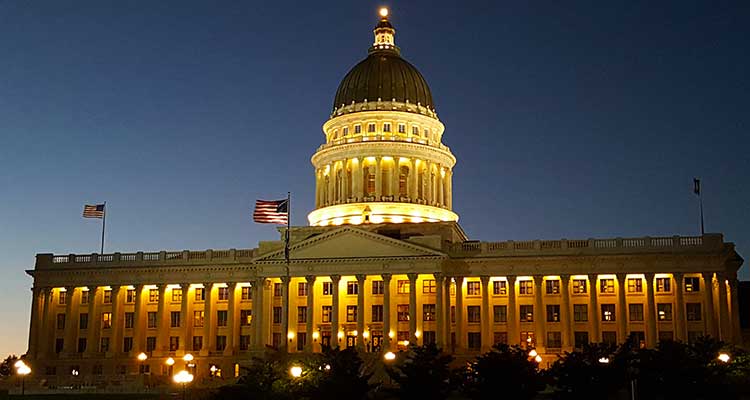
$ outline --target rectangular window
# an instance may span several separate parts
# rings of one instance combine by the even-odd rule
[[[687,277],[684,279],[685,283],[685,292],[693,293],[695,292],[699,292],[700,290],[700,278],[698,277]]]
[[[272,323],[275,324],[281,324],[282,318],[282,307],[278,306],[279,307],[274,306],[276,307],[273,307],[272,318]]]
[[[193,352],[194,351],[198,351],[202,350],[203,346],[203,337],[201,336],[193,336],[192,343]]]
[[[104,290],[103,295],[103,304],[111,304],[112,300],[112,290],[106,289],[108,290]]]
[[[333,293],[333,282],[323,282],[322,287],[323,291],[323,295],[332,295]]]
[[[126,292],[126,303],[130,304],[135,303],[136,295],[136,291],[133,289],[128,289]]]
[[[193,326],[197,328],[198,327],[203,327],[204,325],[204,311],[194,311],[194,315]]]
[[[480,306],[467,306],[467,318],[469,323],[480,323],[481,321],[481,310]]]
[[[250,325],[252,321],[252,310],[249,310],[245,309],[240,311],[240,326],[250,326]]]
[[[307,336],[306,332],[299,332],[297,335],[297,351],[303,351],[307,341]]]
[[[436,293],[436,281],[427,279],[422,281],[422,285],[423,283],[423,294],[432,294]]]
[[[479,332],[469,332],[468,335],[468,348],[471,350],[477,351],[481,349],[481,333]]]
[[[419,135],[419,128],[417,126],[413,126],[412,129],[412,134],[415,135]]]
[[[405,133],[406,131],[406,125],[404,124],[398,124],[398,132],[401,133]]]
[[[84,353],[82,352],[86,351],[86,338],[78,338],[78,349],[77,349],[79,353]]]
[[[372,305],[372,322],[383,322],[383,305]]]
[[[308,294],[308,283],[306,282],[298,282],[298,297],[306,297]]]
[[[242,288],[241,286],[241,300],[245,301],[253,299],[252,298],[252,294],[251,287],[247,286],[243,286]]]
[[[218,300],[221,301],[228,301],[229,297],[229,288],[227,287],[219,287],[218,290]]]
[[[217,326],[220,327],[226,327],[228,322],[228,314],[227,310],[217,310]]]
[[[83,305],[88,304],[89,300],[90,291],[88,290],[83,290],[81,293],[81,304]]]
[[[102,328],[105,329],[110,329],[112,325],[112,313],[110,312],[106,312],[102,313]]]
[[[132,312],[125,312],[124,318],[125,322],[125,328],[128,329],[132,329],[134,326],[134,313]]]
[[[199,302],[201,301],[205,301],[205,289],[203,288],[195,288],[194,291],[195,301]]]
[[[686,303],[686,315],[688,321],[701,321],[702,319],[701,307],[701,303]]]
[[[435,321],[436,319],[436,305],[434,304],[423,304],[423,321]]]
[[[672,304],[670,303],[661,303],[657,304],[657,313],[659,321],[671,321],[672,319]]]
[[[175,328],[176,328],[180,327],[181,323],[181,312],[179,311],[171,311],[170,314],[170,327]]]
[[[605,294],[611,294],[615,293],[615,288],[614,279],[600,279],[599,283],[600,287],[600,293]]]
[[[520,305],[519,307],[519,311],[520,321],[523,322],[533,322],[533,305]]]
[[[179,348],[179,336],[170,336],[169,341],[169,351],[177,351]]]
[[[347,281],[347,295],[357,295],[358,293],[358,282],[356,281]]]
[[[507,295],[507,281],[493,281],[493,294],[496,295]]]
[[[155,350],[156,348],[156,337],[154,336],[150,336],[146,338],[146,351],[151,352]]]
[[[180,288],[173,288],[171,291],[172,302],[181,302],[182,300],[182,289]]]
[[[520,343],[522,347],[534,347],[535,345],[535,341],[534,332],[532,331],[521,331],[520,338]]]
[[[613,304],[602,304],[601,307],[601,317],[602,321],[615,321],[615,305]]]
[[[493,341],[494,339],[494,344],[508,344],[508,336],[507,332],[494,332],[494,336]]]
[[[585,279],[574,279],[573,282],[573,293],[576,294],[583,294],[587,293],[587,280]]]
[[[349,133],[349,127],[344,127],[343,130],[343,136],[347,136]]]
[[[551,304],[546,306],[546,316],[547,322],[560,322],[560,305],[557,305]]]
[[[133,337],[124,337],[123,340],[123,352],[126,353],[131,351],[133,347]]]
[[[633,303],[634,304],[629,304],[629,317],[630,321],[636,322],[640,322],[644,320],[644,311],[643,304],[639,304]]]
[[[64,347],[64,339],[62,338],[56,338],[55,341],[55,353],[61,353]]]
[[[149,302],[152,303],[157,303],[159,300],[159,290],[157,289],[149,289]]]
[[[574,331],[574,343],[575,349],[583,349],[585,346],[589,344],[589,339],[588,332],[583,331],[585,332],[576,331],[575,333]]]
[[[307,307],[305,306],[298,306],[297,309],[297,323],[306,323],[307,321]]]
[[[240,351],[245,351],[249,350],[250,346],[250,335],[242,335],[240,336],[240,340],[239,347]]]
[[[640,278],[630,278],[626,281],[628,281],[628,292],[631,293],[642,293],[643,289],[642,284],[642,279]]]
[[[391,132],[391,124],[389,123],[384,123],[383,126],[383,132]]]
[[[409,294],[410,292],[410,281],[408,280],[399,280],[397,283],[397,293],[400,294]]]
[[[157,313],[155,312],[148,312],[147,315],[147,328],[157,328]]]
[[[479,296],[481,293],[481,282],[474,281],[471,281],[467,282],[467,295],[470,296]]]
[[[703,332],[701,331],[688,331],[688,342],[689,344],[693,344],[697,342],[700,337],[704,336]]]
[[[561,332],[557,331],[549,331],[551,332],[547,332],[547,339],[546,346],[549,348],[553,348],[558,349],[562,347],[561,334]]]
[[[108,337],[102,337],[100,340],[100,352],[104,353],[109,352],[110,338]]]
[[[616,331],[603,331],[602,334],[602,342],[606,344],[615,345],[617,344],[617,335]]]
[[[325,323],[330,323],[332,320],[332,306],[322,306],[322,322]]]
[[[529,280],[522,280],[520,281],[519,282],[519,294],[522,295],[533,295],[533,281]]]
[[[347,322],[357,322],[357,306],[355,305],[348,305],[346,308],[346,318]]]
[[[494,323],[506,323],[507,321],[507,306],[505,305],[497,305],[493,307],[493,319]]]
[[[401,304],[397,305],[397,321],[402,322],[409,321],[409,305],[408,305]]]
[[[673,331],[659,331],[658,336],[660,342],[670,341],[674,341],[674,336]]]
[[[217,335],[216,338],[216,351],[224,351],[226,347],[226,341],[227,337],[224,335]]]
[[[375,123],[368,123],[368,133],[374,133],[376,131],[376,127]]]
[[[546,294],[559,294],[560,292],[560,280],[554,279],[550,279],[552,280],[546,280],[545,283],[546,290]]]
[[[659,293],[667,293],[671,292],[671,278],[656,278],[656,292]]]
[[[88,327],[88,313],[82,313],[80,314],[79,315],[79,329],[84,330],[86,330]]]
[[[588,305],[586,304],[574,304],[574,321],[577,322],[587,322],[588,320]]]
[[[282,295],[282,284],[277,282],[273,284],[273,296],[276,297],[281,297]]]
[[[383,295],[384,293],[384,281],[380,280],[375,280],[377,281],[372,281],[372,295]]]
[[[357,124],[358,125],[354,125],[354,133],[357,134],[361,133],[361,125]]]

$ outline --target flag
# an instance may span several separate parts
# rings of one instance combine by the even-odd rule
[[[694,178],[694,194],[699,195],[700,195],[700,181],[698,178]]]
[[[254,222],[263,223],[288,224],[288,199],[281,200],[276,200],[272,201],[262,200],[256,200],[255,211],[254,209],[253,218]]]
[[[89,205],[88,204],[84,206],[83,215],[84,218],[98,218],[100,219],[104,217],[105,213],[105,204]]]

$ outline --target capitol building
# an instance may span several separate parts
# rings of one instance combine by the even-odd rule
[[[277,240],[260,242],[256,248],[195,251],[126,252],[110,254],[37,254],[34,268],[26,272],[34,278],[27,361],[38,380],[52,386],[79,382],[102,386],[117,385],[143,373],[168,377],[169,359],[181,361],[189,353],[198,379],[212,375],[234,376],[245,362],[271,347],[291,352],[320,352],[323,346],[356,347],[366,352],[396,351],[412,344],[434,343],[458,357],[474,357],[499,342],[534,347],[547,365],[561,354],[594,342],[620,343],[630,339],[650,348],[662,340],[692,341],[706,334],[731,343],[741,343],[737,271],[744,261],[722,235],[681,236],[481,242],[469,239],[453,209],[453,171],[458,159],[442,141],[451,135],[439,118],[428,82],[402,55],[386,10],[382,10],[367,56],[345,75],[336,92],[330,116],[323,125],[324,139],[312,156],[316,208],[308,214],[309,226],[291,227],[289,265],[285,259],[283,227]]]

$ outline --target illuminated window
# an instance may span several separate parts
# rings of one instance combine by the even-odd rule
[[[493,284],[493,294],[496,295],[507,295],[507,281],[494,281]]]
[[[383,132],[391,132],[391,123],[384,123],[383,126]]]
[[[546,293],[547,294],[559,294],[560,292],[560,280],[554,279],[549,279],[545,281]]]
[[[357,306],[355,305],[348,305],[346,308],[346,318],[347,322],[357,322]]]
[[[407,304],[400,304],[398,305],[397,306],[397,319],[400,323],[401,322],[409,321],[409,305]]]
[[[151,303],[155,303],[159,301],[159,290],[157,289],[150,289],[149,292],[149,302]]]
[[[357,134],[361,133],[361,125],[358,124],[354,126],[354,133]]]
[[[701,307],[701,303],[686,303],[686,313],[688,321],[701,321],[702,319]]]
[[[282,295],[282,284],[277,282],[275,282],[273,288],[273,295],[276,297],[281,297]]]
[[[663,293],[667,293],[671,292],[671,278],[656,278],[656,292]]]
[[[193,324],[194,327],[203,327],[204,325],[204,311],[194,311],[194,315]]]
[[[243,286],[242,288],[241,286],[241,300],[245,301],[247,300],[251,300],[252,298],[252,292],[251,287],[247,286]]]
[[[181,302],[182,298],[182,289],[180,288],[173,288],[171,291],[172,302]]]
[[[220,327],[226,327],[228,322],[228,314],[227,310],[217,310],[217,326]]]
[[[432,294],[436,293],[436,281],[434,280],[425,280],[422,282],[423,286],[423,294]]]
[[[583,294],[587,293],[587,280],[585,279],[577,279],[573,280],[573,293],[576,294]]]
[[[599,283],[600,285],[600,293],[605,294],[611,294],[615,293],[615,288],[614,279],[600,279]]]
[[[467,306],[467,319],[469,323],[480,323],[481,321],[481,310],[480,306]]]
[[[323,295],[332,295],[333,293],[333,282],[323,282],[322,288],[323,290]]]
[[[325,323],[330,323],[332,319],[332,306],[322,306],[322,322]]]
[[[381,280],[374,280],[376,281],[372,281],[372,295],[383,295],[384,293],[384,282]]]
[[[672,304],[670,303],[660,303],[658,304],[657,305],[657,311],[658,319],[661,321],[671,321],[672,319]]]
[[[67,301],[67,292],[61,291],[59,293],[58,300],[60,305],[65,305]]]
[[[574,304],[574,321],[577,322],[587,322],[588,320],[588,305],[584,304]]]
[[[376,131],[376,127],[375,123],[369,123],[368,126],[368,133],[374,133]]]
[[[112,301],[112,290],[105,290],[103,294],[103,304],[110,304]]]
[[[400,294],[409,294],[410,292],[410,281],[408,280],[399,280],[397,283],[397,293]]]
[[[522,280],[520,281],[519,282],[519,294],[522,295],[533,295],[533,281],[529,280]]]
[[[549,331],[551,332],[547,332],[547,339],[546,346],[549,348],[554,348],[558,349],[562,347],[561,344],[561,332],[557,331]]]
[[[206,300],[206,290],[203,288],[195,288],[195,301],[202,301]]]
[[[628,281],[628,292],[631,293],[642,293],[643,288],[642,287],[642,279],[640,278],[629,278]]]
[[[171,311],[170,314],[170,327],[175,328],[181,327],[180,326],[181,322],[180,318],[181,316],[181,312],[179,311]]]
[[[436,319],[436,305],[434,304],[423,304],[423,321],[435,321]]]
[[[86,290],[83,290],[81,293],[81,304],[88,304],[90,291]]]
[[[372,322],[383,322],[383,305],[372,305],[372,309],[371,307],[372,313]]]
[[[157,313],[155,312],[148,312],[147,315],[147,327],[153,329],[153,328],[157,328]]]
[[[696,277],[686,277],[685,280],[685,291],[688,292],[699,292],[700,290],[700,278]]]
[[[357,295],[358,293],[358,282],[356,281],[347,281],[347,295]]]
[[[297,309],[297,323],[306,323],[307,321],[307,307],[305,306],[298,306]]]
[[[272,310],[272,323],[275,324],[281,324],[282,318],[282,307],[278,306],[274,306]]]
[[[520,338],[520,343],[523,348],[530,347],[534,347],[535,343],[534,332],[530,331],[521,331]]]
[[[306,282],[298,282],[298,296],[300,297],[304,297],[308,295],[308,283]]]
[[[136,296],[136,291],[133,289],[128,289],[126,292],[126,298],[125,302],[129,304],[131,304],[135,302]]]
[[[602,321],[615,321],[615,305],[613,304],[602,304],[601,307],[601,315]]]
[[[104,312],[106,313],[102,313],[102,329],[108,329],[112,327],[112,313],[110,312]]]
[[[520,305],[519,308],[519,313],[520,321],[523,322],[533,322],[534,318],[533,317],[533,305]]]
[[[546,306],[546,312],[547,322],[560,322],[560,305],[557,305],[551,304]]]
[[[497,306],[493,306],[493,321],[496,323],[506,323],[507,321],[507,306],[505,305],[495,305]]]
[[[221,301],[228,301],[229,295],[229,288],[227,287],[219,287],[218,290],[218,300]]]
[[[629,317],[630,321],[639,322],[644,320],[644,311],[643,304],[639,304],[633,303],[634,304],[629,304]]]
[[[401,133],[405,133],[406,131],[406,125],[404,124],[398,124],[398,132]]]
[[[481,282],[475,281],[471,281],[467,282],[467,295],[470,296],[479,296],[481,293]]]
[[[240,326],[250,326],[250,325],[252,321],[252,310],[241,310],[240,315]]]
[[[134,312],[126,312],[124,316],[125,328],[128,329],[132,329],[134,326]]]

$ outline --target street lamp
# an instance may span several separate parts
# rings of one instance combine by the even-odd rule
[[[21,384],[22,388],[21,393],[22,396],[25,395],[25,376],[31,373],[31,368],[21,361],[19,360],[15,365],[17,369],[17,371],[16,369],[17,374],[21,376]]]
[[[602,357],[598,359],[598,362],[601,364],[609,364],[610,361],[609,358],[605,357]]]
[[[290,375],[295,378],[299,378],[302,374],[302,368],[299,366],[292,366],[290,369]]]
[[[171,357],[170,357],[166,359],[165,363],[168,367],[168,374],[171,375],[172,375],[173,369],[173,365],[175,364],[175,360]]]
[[[144,374],[145,373],[144,366],[144,362],[147,360],[148,356],[143,352],[142,352],[137,355],[137,359],[139,360],[140,364],[140,374]]]
[[[396,356],[394,352],[389,351],[384,354],[384,360],[387,361],[391,361],[395,360]]]
[[[191,382],[192,382],[194,378],[192,374],[185,370],[182,370],[173,376],[174,382],[178,384],[182,384],[183,388],[183,400],[187,399],[186,398],[186,385]]]
[[[730,358],[729,354],[725,353],[720,353],[717,358],[718,358],[718,360],[724,363],[728,363],[729,362],[731,358]]]

